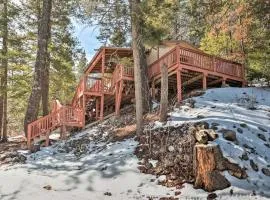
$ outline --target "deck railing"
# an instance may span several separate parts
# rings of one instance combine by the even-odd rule
[[[161,65],[166,64],[169,68],[175,66],[177,63],[190,66],[201,69],[219,73],[239,78],[243,79],[244,77],[244,66],[238,63],[213,56],[204,53],[178,46],[173,49],[161,57],[156,61],[151,64],[148,69],[148,74],[150,79],[151,78],[160,74],[161,72]],[[178,51],[178,56],[177,54]]]
[[[72,100],[72,105],[75,106],[79,98],[83,95],[85,88],[85,77],[82,77],[80,80],[80,81],[76,89],[75,95],[74,96]]]
[[[97,92],[97,93],[101,92],[102,86],[102,80],[98,79],[89,79],[91,80],[86,83],[88,83],[87,86],[86,90],[90,92]]]
[[[134,67],[132,66],[133,67],[127,66],[125,66],[121,65],[122,69],[122,75],[128,77],[134,77]]]
[[[168,69],[175,65],[177,62],[177,57],[176,48],[174,48],[154,62],[149,66],[148,71],[149,78],[151,78],[157,75],[161,74],[161,65],[165,64],[168,68]]]
[[[102,79],[103,83],[102,86],[103,84],[103,91],[106,93],[113,93],[114,91],[114,84],[113,77],[103,77]]]
[[[35,138],[46,134],[46,133],[50,132],[63,125],[73,124],[71,125],[80,127],[84,126],[84,122],[83,109],[81,108],[76,108],[68,106],[62,106],[62,107],[45,116],[40,118],[33,122],[28,124],[27,133],[27,138],[28,144]]]
[[[82,126],[84,122],[83,109],[81,108],[76,108],[69,106],[64,106],[59,110],[60,116],[60,124],[74,124],[78,126]]]
[[[122,64],[118,64],[115,68],[115,69],[113,73],[113,82],[114,84],[120,80],[121,79],[126,78],[124,77],[129,78],[133,78],[134,76],[134,67],[132,66],[133,67],[127,66],[123,66]]]

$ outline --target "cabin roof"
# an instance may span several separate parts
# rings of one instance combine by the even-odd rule
[[[196,46],[190,43],[183,40],[163,40],[162,42],[161,40],[161,45],[170,46],[180,45],[181,46],[186,48],[195,50],[203,53],[204,51],[201,50]]]
[[[119,47],[111,47],[101,46],[97,51],[96,53],[88,64],[86,69],[83,71],[86,73],[90,67],[94,64],[97,65],[101,64],[102,60],[98,58],[102,55],[100,54],[104,53],[105,55],[105,62],[109,59],[114,55],[119,56],[120,58],[124,57],[128,57],[132,56],[132,50],[131,48]],[[100,60],[97,63],[93,63],[98,59]]]

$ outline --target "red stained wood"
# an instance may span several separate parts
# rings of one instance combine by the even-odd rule
[[[72,126],[83,127],[85,124],[85,120],[86,102],[88,97],[96,98],[96,119],[104,119],[104,100],[106,95],[115,95],[115,113],[119,116],[121,103],[124,91],[124,81],[134,81],[134,68],[125,66],[121,64],[116,65],[111,77],[106,76],[105,71],[107,51],[115,52],[113,48],[102,48],[90,63],[84,75],[81,79],[76,89],[75,94],[72,100],[71,106],[64,106],[58,109],[54,110],[46,116],[28,124],[27,140],[29,149],[33,139],[42,135],[49,135],[50,132],[61,126]],[[148,67],[148,76],[152,83],[160,78],[161,74],[161,66],[165,64],[168,68],[169,75],[176,73],[177,81],[177,99],[179,103],[182,99],[182,89],[183,85],[181,75],[181,70],[187,70],[200,73],[203,75],[202,82],[202,88],[207,90],[207,76],[215,76],[220,78],[209,83],[209,86],[217,82],[221,82],[224,84],[226,79],[239,81],[245,84],[245,70],[244,66],[238,63],[209,55],[205,53],[177,45],[177,46],[162,56]],[[88,77],[92,70],[95,70],[99,67],[102,77],[98,78]],[[122,55],[125,51],[131,53],[131,49],[121,49]],[[152,84],[152,89],[154,93],[154,84]],[[128,53],[124,55],[129,55]]]

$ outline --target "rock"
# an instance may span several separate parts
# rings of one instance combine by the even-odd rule
[[[214,131],[218,130],[218,127],[217,126],[211,126],[211,129],[216,130]]]
[[[198,119],[202,119],[206,117],[202,115],[198,115],[197,117]]]
[[[198,143],[203,144],[207,144],[208,142],[208,135],[206,130],[200,130],[196,132],[195,135],[195,139],[196,139]]]
[[[34,144],[33,146],[32,144],[30,151],[31,153],[35,153],[39,151],[40,151],[40,144]]]
[[[158,200],[178,200],[178,198],[170,197],[162,197]],[[153,200],[151,197],[147,199],[152,200]]]
[[[210,141],[212,141],[216,139],[217,137],[218,139],[218,135],[213,129],[210,129],[206,130],[206,132]]]
[[[246,179],[248,176],[246,172],[244,172],[246,171],[241,169],[239,170],[234,171],[232,170],[228,170],[228,172],[230,175],[235,177],[239,179]]]
[[[257,134],[258,138],[259,138],[264,141],[266,141],[266,137],[262,134],[258,133],[260,134]]]
[[[154,168],[153,167],[152,163],[148,162],[146,162],[145,167],[148,169]]]
[[[112,196],[112,193],[110,192],[105,192],[104,195],[108,196]]]
[[[52,186],[50,185],[45,185],[47,186],[42,187],[47,190],[51,190],[52,188]]]
[[[243,132],[244,131],[240,128],[237,128],[237,132],[242,134]]]
[[[250,161],[250,165],[253,170],[257,172],[258,170],[258,166],[252,159]]]
[[[216,193],[210,193],[209,195],[208,193],[207,200],[212,200],[217,198],[217,197]]]
[[[231,130],[224,129],[221,131],[223,134],[224,139],[228,140],[229,141],[235,142],[236,140],[236,135],[235,131]]]
[[[258,126],[258,129],[262,131],[262,132],[266,132],[268,131],[264,128],[260,126]]]
[[[191,108],[195,108],[195,105],[196,101],[194,99],[190,98],[186,100],[185,105],[190,107]]]
[[[221,124],[214,122],[210,124],[212,125],[210,126],[219,126]]]
[[[158,183],[164,183],[166,180],[166,175],[162,175],[158,177]]]
[[[228,172],[230,175],[235,177],[239,179],[244,179],[248,177],[247,173],[246,173],[245,169],[241,168],[238,164],[230,162],[229,161],[229,160],[225,158],[223,164],[228,171]]]
[[[181,192],[180,191],[176,191],[175,194],[175,196],[177,196],[181,194]]]
[[[267,168],[262,168],[262,170],[261,170],[264,175],[269,176],[270,176],[270,170]]]
[[[240,158],[243,160],[248,160],[249,158],[247,153],[245,151]]]
[[[209,129],[209,124],[208,123],[204,121],[202,121],[194,123],[194,127],[198,130],[207,129]]]
[[[255,153],[255,149],[247,144],[243,144],[243,147],[247,149],[250,149],[251,153]]]
[[[169,146],[168,149],[171,153],[172,152],[174,151],[174,147],[173,146]]]
[[[101,168],[101,171],[103,171],[107,170],[107,166],[105,166]]]
[[[266,143],[264,145],[269,148],[270,148],[270,144]]]
[[[247,128],[247,124],[243,123],[242,123],[239,125],[243,128]]]
[[[217,190],[221,190],[231,186],[230,182],[225,178],[226,177],[222,175],[217,171],[213,171],[207,174],[206,175],[207,179],[212,180],[210,183],[211,184],[206,185],[205,190],[209,192],[215,191]]]

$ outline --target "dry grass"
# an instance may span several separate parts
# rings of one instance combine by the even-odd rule
[[[128,125],[124,127],[118,128],[115,129],[113,135],[113,140],[115,140],[119,141],[125,139],[130,138],[134,136],[135,136],[136,132],[136,124],[131,124],[133,125]]]

